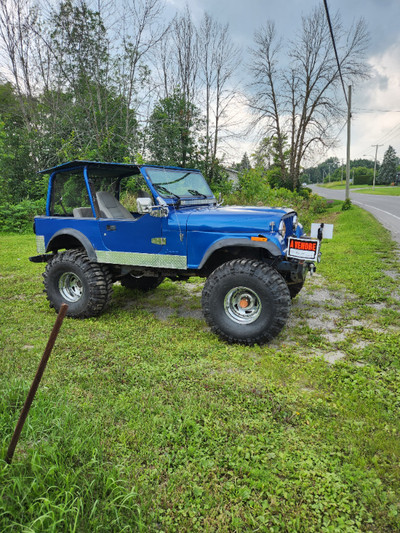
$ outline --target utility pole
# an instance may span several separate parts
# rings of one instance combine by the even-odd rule
[[[384,146],[381,144],[377,144],[375,145],[371,145],[371,146],[376,148],[375,155],[374,169],[373,180],[373,190],[375,190],[376,173],[377,157],[378,147],[380,146]]]
[[[347,147],[346,170],[346,189],[345,200],[349,200],[350,196],[349,192],[350,170],[350,145],[351,123],[351,84],[348,88],[348,104],[347,127]]]

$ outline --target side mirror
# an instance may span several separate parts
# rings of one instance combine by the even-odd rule
[[[151,216],[163,218],[164,217],[168,217],[168,213],[169,213],[167,205],[154,205],[152,198],[141,198],[140,196],[137,200],[137,210],[139,214],[145,214],[149,213]]]
[[[136,201],[137,203],[137,210],[139,214],[151,213],[153,205],[153,202],[151,198],[143,198],[139,197]]]

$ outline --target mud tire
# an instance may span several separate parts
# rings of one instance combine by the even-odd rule
[[[90,261],[85,252],[80,250],[72,249],[57,254],[49,261],[43,274],[45,290],[51,306],[58,312],[62,303],[68,304],[67,316],[77,318],[86,318],[99,315],[106,307],[111,297],[112,291],[112,277],[106,266]]]
[[[291,304],[289,289],[283,278],[276,270],[265,264],[255,260],[239,259],[225,263],[212,272],[206,281],[202,296],[202,306],[205,319],[211,330],[224,340],[228,342],[248,345],[263,344],[276,337],[285,325],[290,312]]]

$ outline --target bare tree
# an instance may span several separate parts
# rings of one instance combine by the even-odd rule
[[[262,127],[263,136],[275,137],[276,154],[280,164],[282,182],[294,189],[298,186],[302,160],[314,146],[330,144],[332,137],[333,125],[343,114],[343,97],[341,86],[340,72],[336,61],[324,9],[320,7],[313,10],[310,15],[302,18],[302,30],[297,39],[290,43],[286,59],[282,55],[283,48],[282,41],[278,40],[274,24],[270,22],[255,34],[255,47],[252,51],[253,60],[251,66],[253,81],[251,88],[250,106],[255,116],[255,122]],[[364,21],[360,21],[347,32],[343,27],[338,14],[332,20],[333,30],[336,40],[340,62],[340,70],[345,83],[352,83],[367,76],[369,71],[364,59],[368,36]]]
[[[212,19],[210,15],[205,13],[199,29],[199,64],[205,100],[204,105],[206,117],[206,164],[211,180],[213,176],[214,164],[216,162],[221,132],[228,124],[224,119],[231,104],[236,94],[236,90],[232,83],[233,76],[241,60],[239,48],[234,46],[230,38],[228,25],[222,25]]]
[[[26,0],[0,0],[0,45],[3,68],[1,73],[4,79],[12,83],[21,105],[21,111],[27,125],[30,124],[28,118],[30,114],[26,105],[27,100],[33,101],[35,84],[36,79],[35,74],[36,61],[37,57],[36,50],[36,38],[33,28],[38,23],[38,10],[34,3]]]
[[[188,5],[182,15],[176,15],[170,25],[169,29],[159,47],[158,51],[157,66],[161,80],[162,92],[161,97],[168,97],[178,88],[187,101],[195,102],[198,86],[198,32],[192,20]]]
[[[116,40],[122,39],[122,54],[118,63],[119,73],[119,78],[121,85],[121,94],[127,103],[126,118],[126,135],[129,136],[129,110],[133,108],[139,113],[143,103],[147,110],[149,95],[152,91],[152,87],[143,93],[143,88],[148,80],[149,72],[147,66],[155,47],[161,43],[169,29],[169,24],[165,24],[162,20],[163,6],[161,0],[124,0],[122,4],[122,12],[121,17],[116,26]]]

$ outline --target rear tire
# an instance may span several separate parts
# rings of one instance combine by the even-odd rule
[[[274,338],[282,329],[285,325],[289,315],[291,304],[289,290],[283,278],[276,270],[265,264],[255,260],[240,259],[227,262],[216,269],[208,278],[203,289],[202,302],[204,316],[208,324],[214,333],[227,342],[251,345],[256,344],[263,344]]]
[[[68,305],[67,316],[77,318],[85,318],[98,315],[102,312],[110,300],[112,292],[112,280],[111,275],[107,267],[90,261],[86,253],[80,250],[72,249],[55,255],[47,264],[43,276],[45,289],[50,305],[57,313],[64,302]]]

